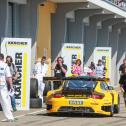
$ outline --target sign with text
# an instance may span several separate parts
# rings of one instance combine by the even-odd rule
[[[13,60],[13,62],[17,68],[18,74],[18,78],[13,85],[14,85],[15,93],[16,102],[16,106],[18,110],[27,110],[29,109],[30,93],[30,75],[31,53],[31,39],[29,38],[3,38],[1,45],[1,51],[4,55],[6,57],[7,55],[12,56]]]
[[[103,65],[106,67],[106,75],[105,73],[106,77],[107,78],[111,78],[111,47],[96,47],[94,50],[94,62],[96,66],[98,63],[99,58],[101,60],[102,60]]]
[[[64,43],[63,48],[62,46],[61,56],[63,57],[64,61],[64,62],[67,66],[68,70],[66,76],[69,76],[73,74],[71,73],[73,64],[75,63],[77,59],[80,59],[82,63],[81,65],[83,66],[83,47],[84,49],[83,44],[71,43]]]

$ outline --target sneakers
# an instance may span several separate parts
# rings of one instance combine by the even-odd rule
[[[17,122],[15,121],[19,119],[15,118],[14,119],[10,119],[2,120],[2,122]]]
[[[17,111],[17,109],[15,108],[13,108],[13,112]]]
[[[15,122],[17,120],[13,119],[8,119],[7,122]]]

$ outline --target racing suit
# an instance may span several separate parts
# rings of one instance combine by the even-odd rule
[[[10,99],[8,93],[7,85],[6,80],[6,78],[11,77],[10,69],[9,68],[7,64],[2,61],[0,61],[0,101],[3,111],[3,112],[5,116],[8,120],[14,120],[14,118],[10,109]]]
[[[38,95],[40,99],[41,97],[42,101],[42,105],[43,103],[43,94],[45,86],[45,84],[43,82],[43,78],[46,74],[48,70],[48,65],[44,63],[45,64],[41,64],[41,62],[38,62],[35,66],[35,72],[34,70],[35,77],[38,81]]]

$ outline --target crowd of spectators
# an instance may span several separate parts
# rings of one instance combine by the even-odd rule
[[[122,9],[126,9],[126,0],[106,0],[118,6],[124,8]]]

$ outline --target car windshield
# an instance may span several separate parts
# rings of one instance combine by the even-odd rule
[[[78,80],[69,80],[65,82],[64,88],[66,89],[70,88],[68,89],[94,89],[96,85],[96,81],[92,81]]]

